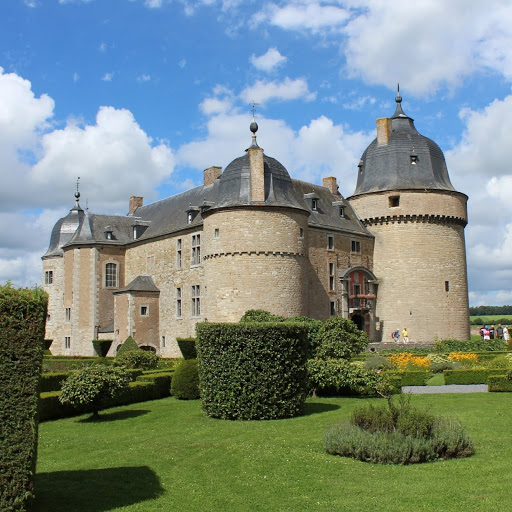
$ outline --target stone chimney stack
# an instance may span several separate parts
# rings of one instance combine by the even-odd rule
[[[338,187],[336,177],[324,177],[322,181],[324,187],[328,188],[332,194],[339,195]]]
[[[129,202],[129,210],[128,215],[131,215],[138,207],[142,207],[143,205],[143,197],[137,196],[131,196]]]
[[[222,167],[215,166],[211,166],[203,171],[204,179],[204,186],[210,186],[214,184],[217,179],[221,176],[222,172]]]
[[[392,132],[392,123],[391,119],[387,118],[380,118],[376,120],[377,128],[377,145],[387,145],[389,140],[390,133]]]

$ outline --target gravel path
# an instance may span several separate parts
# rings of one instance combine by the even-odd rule
[[[488,388],[487,384],[475,384],[471,385],[453,385],[431,386],[402,386],[402,393],[421,394],[450,393],[476,393],[487,392]]]

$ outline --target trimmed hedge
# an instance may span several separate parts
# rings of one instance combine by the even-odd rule
[[[172,395],[181,400],[195,400],[200,398],[198,364],[197,360],[183,360],[177,366],[171,383],[171,387],[170,391]]]
[[[455,352],[460,351],[465,352],[488,351],[507,351],[507,345],[505,341],[501,340],[482,340],[480,339],[475,341],[469,340],[464,341],[451,339],[445,339],[434,342],[434,347],[437,352]]]
[[[488,392],[512,392],[512,380],[505,375],[492,375],[494,376],[489,376],[488,381]]]
[[[69,372],[59,372],[57,373],[43,373],[41,377],[41,392],[45,392],[60,391],[62,383],[69,376]]]
[[[392,377],[396,377],[399,381],[401,386],[424,386],[427,380],[432,377],[432,374],[424,371],[405,371],[403,372],[386,372],[386,374]]]
[[[36,467],[38,431],[38,401],[44,345],[45,324],[48,296],[40,289],[16,289],[9,284],[0,287],[0,460],[0,511],[26,511],[33,494],[33,477]]]
[[[92,340],[92,342],[94,349],[96,353],[99,357],[106,357],[107,354],[113,342],[113,340],[102,340],[94,339],[96,340]]]
[[[490,376],[499,375],[503,375],[506,370],[502,369],[484,369],[480,370],[474,369],[462,369],[458,370],[445,370],[443,373],[446,385],[453,384],[487,384]]]
[[[133,350],[141,350],[139,346],[133,337],[129,336],[128,337],[119,348],[117,352],[116,357],[120,356],[124,353]]]
[[[196,338],[191,337],[189,338],[177,338],[177,343],[182,354],[184,359],[188,360],[191,359],[197,359]]]
[[[154,382],[157,388],[158,392],[159,398],[170,396],[170,391],[172,379],[174,372],[160,372],[156,373],[150,373],[144,374],[138,378],[138,382]]]
[[[297,323],[286,322],[272,323],[249,323],[236,324],[220,323],[200,323],[196,325],[202,406],[208,416],[226,419],[273,419],[296,416],[303,413],[307,390],[306,360],[308,351],[307,328]]]

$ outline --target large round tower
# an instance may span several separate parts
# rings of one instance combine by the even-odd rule
[[[470,339],[466,259],[464,229],[467,223],[467,196],[455,190],[450,181],[443,153],[436,143],[418,133],[411,118],[404,113],[401,106],[402,99],[398,91],[396,110],[392,118],[377,119],[377,137],[368,147],[360,159],[356,189],[349,200],[364,224],[375,235],[374,272],[378,281],[378,297],[376,313],[381,326],[382,341],[391,341],[391,331],[407,327],[410,342],[431,343],[437,338]]]
[[[248,309],[262,309],[288,317],[304,314],[304,272],[307,256],[307,229],[309,213],[294,195],[292,180],[283,165],[273,158],[266,156],[256,142],[257,123],[252,122],[253,140],[245,155],[230,163],[219,178],[217,199],[203,215],[203,241],[206,252],[204,259],[205,294],[207,298],[205,316],[210,321],[237,321]]]

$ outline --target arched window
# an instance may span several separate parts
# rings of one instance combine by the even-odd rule
[[[105,287],[108,288],[117,288],[118,285],[117,280],[118,282],[117,275],[117,264],[115,263],[107,263],[105,266]]]

